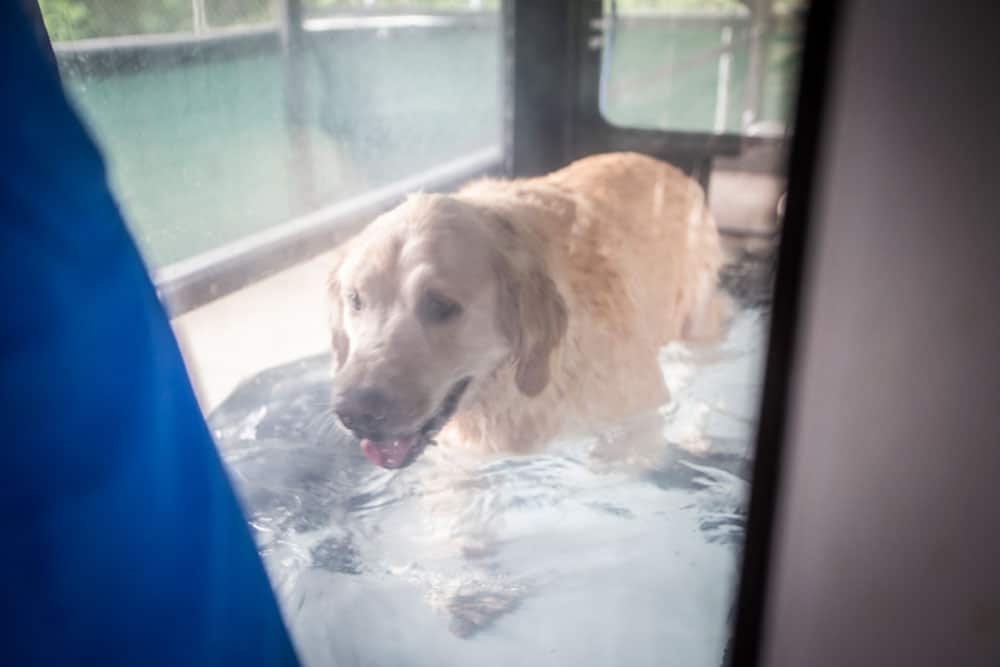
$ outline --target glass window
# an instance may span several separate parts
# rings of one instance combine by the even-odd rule
[[[349,434],[333,407],[330,272],[344,240],[410,193],[454,188],[501,168],[501,126],[512,107],[503,96],[504,48],[499,0],[43,0],[42,6],[67,91],[106,155],[114,189],[168,307],[201,403],[238,492],[299,651],[308,665],[720,665],[725,651],[743,536],[784,180],[781,137],[790,126],[801,41],[800,2],[761,0],[605,0],[603,20],[576,29],[601,51],[601,71],[579,89],[600,92],[609,152],[616,138],[663,137],[669,132],[773,136],[745,144],[740,155],[685,157],[710,166],[708,208],[722,235],[707,262],[720,262],[719,287],[729,306],[717,339],[698,342],[676,336],[645,360],[670,393],[659,404],[594,432],[561,432],[541,452],[477,456],[443,442],[424,449],[412,466],[390,471],[372,463],[394,455]],[[610,260],[626,271],[633,258],[614,254],[635,241],[625,237],[590,255],[583,273]],[[698,183],[677,178],[654,201],[687,201],[699,212]],[[420,299],[421,318],[446,320],[456,311],[445,294]],[[643,390],[636,383],[598,405],[630,401]],[[638,448],[632,456],[605,457],[624,437]],[[652,318],[682,306],[672,297],[649,311]],[[673,224],[708,219],[670,210]],[[562,207],[584,212],[589,191]],[[357,256],[355,271],[372,270],[374,257]],[[615,213],[599,221],[609,229],[626,223]],[[504,373],[507,356],[486,373]],[[600,352],[626,347],[612,339]],[[444,356],[462,353],[457,339]],[[578,321],[570,303],[564,317]]]
[[[50,0],[41,3],[67,89],[106,154],[116,193],[151,266],[161,268],[445,162],[498,145],[500,128],[498,26],[496,12],[455,12],[430,18],[399,14],[390,18],[342,12],[370,6],[364,3],[314,1],[293,48],[283,38],[280,14],[270,0],[146,0],[129,4],[97,0]],[[448,8],[462,3],[436,3]]]
[[[788,120],[800,56],[802,0],[605,0],[606,38],[611,46],[603,51],[602,112],[615,125],[712,134],[741,133],[780,134]]]

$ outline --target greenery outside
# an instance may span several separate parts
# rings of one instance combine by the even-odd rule
[[[193,0],[40,0],[40,4],[51,38],[57,42],[140,34],[184,32],[193,30]],[[431,11],[496,11],[501,0],[305,0],[306,9],[312,13]],[[272,21],[277,0],[200,0],[204,6],[206,22],[209,27],[226,27]],[[745,6],[740,0],[617,0],[617,8],[620,13],[655,11],[725,10]],[[805,0],[771,0],[775,9],[786,11],[790,8],[802,8]]]

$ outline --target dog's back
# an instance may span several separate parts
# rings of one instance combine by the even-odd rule
[[[724,312],[724,302],[715,289],[722,258],[717,229],[700,186],[675,167],[649,157],[633,153],[612,153],[582,159],[547,177],[549,181],[577,194],[593,208],[594,215],[577,230],[577,243],[592,246],[592,253],[608,259],[617,269],[631,300],[637,305],[637,319],[651,330],[649,334],[660,345],[679,339],[701,340],[718,335]]]
[[[518,222],[531,229],[548,247],[553,270],[563,272],[569,298],[606,326],[646,338],[652,343],[661,346],[675,339],[704,340],[717,337],[726,311],[725,299],[715,290],[722,256],[718,233],[701,187],[677,168],[656,159],[636,153],[610,153],[584,158],[543,177],[511,181],[481,181],[466,188],[462,194],[499,201],[513,199],[523,206],[541,211],[541,215],[514,215]]]
[[[551,276],[567,305],[569,327],[553,363],[552,380],[543,395],[530,399],[502,392],[494,396],[503,405],[490,408],[526,417],[542,433],[556,433],[567,422],[606,424],[656,407],[668,399],[658,361],[658,350],[673,339],[706,340],[719,335],[726,304],[715,288],[722,257],[717,231],[699,185],[674,167],[655,159],[632,153],[614,153],[581,159],[561,170],[539,178],[510,181],[482,181],[465,188],[459,196],[497,210],[544,256]]]

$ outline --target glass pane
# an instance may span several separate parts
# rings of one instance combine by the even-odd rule
[[[319,10],[353,4],[315,2],[316,15],[306,21],[301,49],[289,56],[284,46],[271,0],[163,0],[123,3],[101,0],[49,0],[41,4],[68,92],[104,150],[118,199],[150,264],[156,269],[233,242],[330,204],[499,143],[499,78],[498,23],[494,14],[463,13],[433,21],[328,21]],[[303,82],[291,96],[290,70]]]
[[[800,57],[802,0],[605,0],[606,41],[611,45],[604,52],[602,84],[602,113],[615,125],[700,133],[754,133],[779,134],[788,121]]]
[[[676,252],[684,254],[692,219],[711,229],[696,182],[653,162],[634,163],[633,181],[614,181],[616,169],[605,164],[585,186],[526,184],[484,217],[468,211],[427,215],[456,225],[427,244],[467,267],[470,277],[393,301],[419,272],[399,278],[393,246],[338,245],[330,239],[297,254],[290,267],[173,318],[203,409],[238,491],[297,646],[307,665],[720,665],[725,651],[743,534],[784,177],[780,156],[718,159],[710,176],[709,209],[722,235],[691,255],[690,267],[706,266],[705,319],[728,300],[727,316],[705,341],[680,324],[667,339],[642,340],[643,362],[629,367],[640,344],[620,320],[603,321],[587,329],[612,332],[561,379],[568,395],[544,398],[547,379],[514,369],[532,352],[515,348],[542,336],[511,316],[548,289],[548,322],[560,354],[574,354],[563,334],[595,308],[614,309],[641,297],[642,289],[613,300],[603,290],[643,260],[646,242],[662,253],[639,283],[655,290],[668,280],[658,269],[684,263],[656,237],[612,236],[635,216],[677,229]],[[146,0],[121,11],[113,0],[50,0],[42,3],[67,89],[106,154],[119,200],[152,268],[164,271],[194,263],[223,273],[250,241],[266,244],[357,204],[395,206],[426,178],[498,147],[502,115],[500,18],[497,0],[281,0]],[[606,2],[603,110],[614,123],[669,130],[753,133],[787,122],[801,39],[793,4],[768,4],[765,38],[751,49],[757,13],[739,2]],[[421,333],[404,345],[375,345],[395,359],[390,385],[432,385],[439,394],[425,428],[384,439],[352,435],[336,404],[346,380],[334,358],[346,308],[364,310],[369,295],[328,288],[346,252],[353,264],[334,281],[395,275],[382,300],[410,304],[349,338],[354,353],[402,320]],[[476,453],[461,440],[430,442],[447,410],[489,432],[492,423],[464,401],[496,377],[506,377],[508,394],[541,393],[550,413],[608,412],[599,427],[555,429],[535,452],[506,447]],[[463,223],[503,225],[507,204],[538,213],[537,235],[576,257],[578,273],[568,278],[522,254],[516,271],[490,252],[522,243],[502,236],[454,250]],[[631,368],[617,391],[590,398],[567,397],[591,373],[619,374]],[[433,340],[443,365],[460,358],[472,369],[441,380],[416,361]],[[479,312],[478,330],[444,335],[436,323]],[[672,292],[645,309],[654,321],[687,307]],[[464,306],[440,291],[478,286],[490,297]],[[565,233],[552,233],[566,209],[575,215]],[[627,191],[610,212],[600,198]],[[590,254],[579,238],[606,239]],[[529,401],[509,410],[508,418],[535,409]],[[554,292],[564,301],[564,312],[550,309]],[[393,226],[386,217],[359,232]],[[423,269],[447,264],[434,255]]]

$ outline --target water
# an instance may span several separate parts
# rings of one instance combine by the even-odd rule
[[[328,393],[328,358],[315,357],[265,372],[239,388],[209,419],[240,494],[300,654],[307,665],[673,665],[714,667],[722,662],[743,534],[750,448],[758,397],[766,308],[750,307],[738,312],[722,345],[700,350],[674,343],[662,352],[661,363],[674,399],[663,409],[662,460],[655,470],[634,471],[595,466],[587,455],[592,442],[565,442],[543,455],[486,461],[463,459],[441,447],[431,448],[412,466],[399,472],[376,468],[320,414]]]

